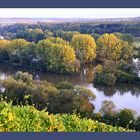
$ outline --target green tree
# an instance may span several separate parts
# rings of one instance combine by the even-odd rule
[[[116,123],[116,115],[117,113],[115,105],[112,101],[106,100],[102,102],[102,106],[100,111],[102,114],[102,119],[101,120],[106,123],[114,126]]]
[[[135,127],[136,131],[140,131],[140,116],[138,116],[135,122]]]
[[[106,114],[106,115],[110,115],[111,116],[116,115],[116,110],[114,109],[116,109],[115,105],[112,101],[108,100],[106,100],[102,102],[102,106],[100,111],[101,111],[103,115]]]
[[[115,75],[111,74],[113,73],[108,73],[102,72],[104,73],[96,73],[94,77],[94,81],[93,79],[94,84],[99,85],[111,86],[115,84],[116,83],[116,79]]]
[[[118,125],[124,127],[124,128],[129,127],[131,127],[134,123],[134,116],[132,110],[126,109],[124,109],[120,111],[117,115]]]
[[[36,43],[40,40],[44,39],[44,35],[42,29],[41,29],[35,28],[37,29],[28,29],[26,30],[27,34],[27,40],[31,41],[32,42],[36,42]]]
[[[132,59],[134,55],[134,45],[130,44],[126,41],[122,41],[122,49],[121,58],[124,60]]]
[[[33,76],[32,75],[27,73],[28,72],[24,72],[24,73],[20,71],[16,72],[16,73],[14,77],[14,79],[18,81],[22,81],[26,83],[31,83],[33,80]]]
[[[10,43],[10,41],[8,40],[0,40],[0,62],[3,62],[5,60],[9,60],[9,47],[8,47]]]
[[[49,30],[46,29],[43,34],[44,34],[45,39],[46,38],[51,37],[53,37],[53,33]]]

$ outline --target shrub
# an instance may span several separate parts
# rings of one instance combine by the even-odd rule
[[[5,50],[0,50],[0,62],[2,62],[6,60],[9,60],[9,55],[7,51]]]
[[[1,109],[0,116],[0,131],[3,132],[121,132],[132,131],[134,130],[130,130],[119,127],[114,127],[110,125],[107,125],[103,123],[98,123],[100,122],[89,119],[84,118],[82,119],[78,116],[74,114],[71,115],[67,114],[59,114],[55,115],[51,114],[48,114],[48,112],[40,111],[36,110],[33,106],[23,106],[21,107],[17,106],[13,106],[4,102],[1,102],[0,105],[0,111]]]
[[[103,66],[99,64],[96,66],[96,73],[100,73],[99,74],[103,72]]]
[[[0,91],[0,94],[7,98],[6,101],[14,100],[13,101],[13,105],[22,104],[22,105],[27,104],[27,103],[31,105],[34,104],[37,109],[42,110],[48,108],[48,111],[52,113],[72,113],[74,109],[75,110],[83,116],[91,117],[92,114],[94,110],[94,107],[90,101],[94,99],[95,99],[96,96],[90,90],[83,87],[77,86],[74,87],[73,85],[67,82],[63,82],[59,84],[56,86],[46,81],[36,81],[32,80],[32,76],[27,73],[17,72],[13,79],[11,76],[7,79],[0,81],[1,86],[4,88],[4,91]],[[29,97],[30,98],[26,99],[25,99],[28,95]]]
[[[132,83],[134,80],[136,76],[132,73],[128,73],[121,70],[118,70],[116,76],[117,74],[117,82],[120,83]]]
[[[126,128],[127,127],[132,127],[130,126],[134,125],[134,116],[132,111],[128,109],[124,109],[120,111],[117,115],[118,125]]]
[[[64,82],[62,82],[57,85],[57,88],[60,89],[69,89],[69,90],[74,88],[74,86],[70,83],[66,81]]]
[[[33,80],[33,76],[32,75],[27,73],[28,72],[24,72],[24,73],[20,71],[16,72],[16,73],[14,77],[15,80],[20,81],[20,80],[26,83],[31,83]]]
[[[94,83],[98,85],[114,85],[116,82],[116,78],[113,74],[109,73],[99,73],[101,74],[96,74],[94,78]]]
[[[136,131],[140,131],[140,116],[136,119],[135,124],[135,129]]]

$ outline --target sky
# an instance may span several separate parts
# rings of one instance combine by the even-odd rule
[[[0,8],[0,18],[120,18],[135,17],[139,17],[140,15],[140,8],[104,8]]]

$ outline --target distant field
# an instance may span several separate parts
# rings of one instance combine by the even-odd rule
[[[51,24],[56,23],[61,23],[64,21],[62,20],[56,19],[42,18],[0,18],[0,25],[4,25],[2,26],[7,25],[21,23],[25,24],[23,23],[27,24],[37,24],[38,22],[42,22],[43,24],[43,22]]]

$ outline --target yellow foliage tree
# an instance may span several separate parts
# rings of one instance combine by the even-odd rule
[[[0,40],[0,49],[6,49],[10,43],[10,41],[8,40]]]
[[[78,34],[74,35],[71,41],[72,46],[76,52],[77,58],[80,59],[81,62],[84,63],[90,62],[94,60],[96,56],[96,45],[95,41],[93,37],[87,34]]]
[[[47,69],[52,71],[67,72],[74,72],[78,70],[75,65],[76,63],[76,57],[74,49],[71,47],[69,43],[60,38],[55,38],[51,37],[51,38],[46,39],[39,42],[38,41],[39,52],[40,54],[40,51],[42,56],[42,52],[45,59],[46,67]]]
[[[97,41],[98,45],[97,50],[99,59],[100,58],[104,58],[109,60],[113,60],[116,61],[121,58],[122,49],[123,45],[122,47],[122,41],[113,34],[106,34],[108,33],[101,35]]]
[[[126,41],[122,41],[122,47],[123,45],[122,52],[122,59],[126,60],[132,58],[134,54],[134,45],[130,44]]]

